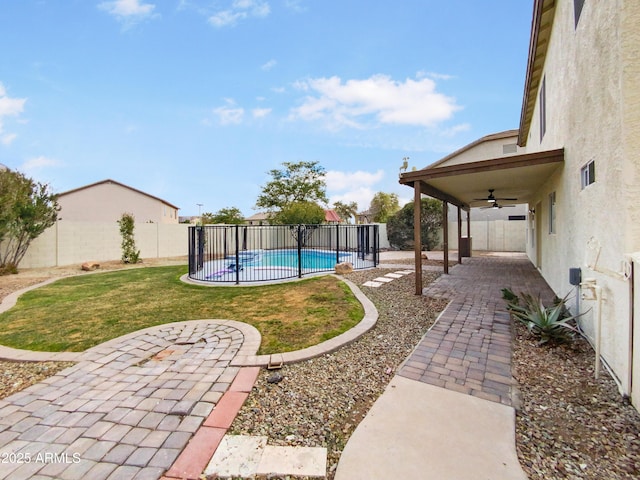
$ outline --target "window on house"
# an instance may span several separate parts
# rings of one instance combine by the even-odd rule
[[[540,141],[542,141],[546,131],[546,77],[543,77],[540,87],[539,98],[540,122]]]
[[[574,11],[575,23],[575,27],[577,27],[579,20],[584,4],[585,0],[574,0]]]
[[[583,189],[591,184],[595,182],[595,163],[593,160],[584,165],[581,169],[581,188]]]
[[[556,192],[552,192],[549,196],[549,233],[552,234],[556,233]]]

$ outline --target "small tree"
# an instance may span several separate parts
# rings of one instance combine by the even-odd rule
[[[371,201],[369,209],[371,213],[373,222],[386,223],[391,216],[400,210],[399,202],[397,194],[391,193],[378,192],[374,196]]]
[[[358,207],[356,202],[351,202],[347,203],[339,201],[333,203],[333,207],[336,212],[345,222],[350,223],[350,219],[356,215]]]
[[[325,174],[325,170],[316,162],[306,162],[302,161],[297,163],[283,162],[284,169],[274,169],[268,172],[273,179],[262,187],[262,192],[257,198],[256,206],[272,212],[279,212],[294,203],[301,202],[309,202],[327,204]]]
[[[403,249],[411,248],[414,243],[414,202],[409,202],[398,212],[387,220],[387,231],[390,244],[396,248]],[[431,250],[437,246],[439,241],[439,233],[442,226],[442,209],[441,202],[432,198],[423,198],[421,201],[421,233],[422,249]]]
[[[47,185],[36,182],[20,173],[8,170],[0,170],[0,274],[17,273],[17,267],[24,256],[32,240],[36,238],[55,223],[59,209],[57,201],[57,195],[50,193]]]
[[[286,225],[295,225],[300,224],[315,225],[323,223],[325,219],[325,212],[322,207],[312,202],[295,202],[281,210],[270,217],[271,222],[275,224]]]
[[[134,236],[135,220],[133,214],[127,213],[123,213],[120,220],[118,222],[120,229],[120,233],[122,237],[122,241],[121,245],[122,249],[122,262],[126,264],[133,263],[139,263],[140,259],[140,251],[136,250],[136,246]]]
[[[239,209],[235,207],[230,207],[228,208],[223,208],[214,214],[210,213],[206,213],[202,214],[202,224],[244,224],[244,217]]]
[[[303,246],[304,246],[317,228],[318,225],[324,222],[325,216],[324,209],[318,205],[312,202],[295,202],[273,215],[270,219],[273,224],[290,225],[290,232],[293,238]]]

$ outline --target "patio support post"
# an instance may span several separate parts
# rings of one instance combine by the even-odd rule
[[[415,295],[422,295],[422,277],[421,234],[421,189],[420,182],[414,182],[413,186],[414,188],[414,243],[415,265]]]
[[[458,263],[461,264],[462,262],[462,252],[461,247],[462,231],[462,227],[461,208],[458,204],[457,209],[457,224],[458,230],[457,228],[458,244]]]
[[[467,216],[467,236],[469,243],[469,257],[473,256],[472,255],[472,247],[471,230],[470,209],[466,210]]]
[[[444,261],[444,273],[447,274],[449,269],[448,266],[449,257],[448,238],[448,202],[443,200],[442,204],[443,206],[442,215],[443,215],[442,219],[443,223],[443,239]]]

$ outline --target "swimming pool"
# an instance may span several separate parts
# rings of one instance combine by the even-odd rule
[[[189,228],[189,270],[188,277],[192,280],[208,283],[230,283],[269,282],[325,272],[333,272],[337,263],[350,262],[355,270],[377,266],[379,250],[378,225],[206,225]]]
[[[245,282],[268,281],[291,278],[316,273],[333,271],[336,263],[349,262],[362,268],[374,266],[373,261],[359,258],[356,252],[342,252],[314,250],[281,249],[283,250],[264,251],[258,250],[240,252],[236,255],[228,255],[223,259],[205,262],[197,275],[191,275],[191,279],[212,282],[236,282],[241,283]]]

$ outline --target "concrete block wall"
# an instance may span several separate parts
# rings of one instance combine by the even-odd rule
[[[117,222],[73,222],[61,220],[33,241],[21,263],[19,268],[41,268],[79,264],[88,261],[108,261],[120,259],[122,254],[121,245],[122,240]],[[140,223],[135,225],[134,235],[137,247],[140,251],[142,258],[157,258],[179,256],[186,256],[188,252],[187,234],[188,224],[170,224]]]
[[[493,220],[489,221],[471,221],[472,250],[485,251],[526,252],[526,221]],[[453,250],[458,249],[457,230],[457,222],[449,222],[449,248]],[[462,227],[462,236],[465,237],[467,233],[466,221],[464,221]]]
[[[119,260],[122,254],[121,245],[122,240],[117,222],[74,222],[61,220],[33,241],[19,266],[21,268],[42,268],[80,264],[86,261],[108,261]],[[188,255],[188,224],[136,223],[134,233],[136,244],[142,258],[160,258],[184,256]],[[273,248],[276,244],[276,239],[266,230],[262,232],[254,231],[248,239],[250,245],[257,245],[265,249]],[[386,224],[380,224],[380,248],[389,248],[386,230]],[[286,241],[293,246],[296,242],[288,235],[283,238],[278,238],[278,242]],[[228,240],[233,245],[234,239],[233,227],[228,230]],[[354,235],[350,240],[354,245],[356,240]]]

